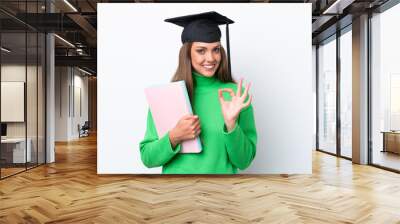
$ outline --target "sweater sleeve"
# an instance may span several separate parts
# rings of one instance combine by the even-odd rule
[[[234,129],[229,132],[228,133],[225,124],[223,128],[224,138],[225,144],[228,156],[233,165],[242,170],[246,169],[250,165],[254,158],[256,154],[257,135],[255,123],[254,118],[252,105],[242,111],[241,112],[234,128]]]
[[[172,148],[171,143],[169,139],[169,132],[160,138],[158,136],[152,116],[149,109],[147,119],[147,126],[146,133],[144,139],[140,143],[140,149],[141,159],[145,166],[149,168],[155,167],[162,166],[170,161],[181,149],[181,144],[179,144],[174,148]]]

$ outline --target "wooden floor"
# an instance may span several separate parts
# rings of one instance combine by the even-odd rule
[[[400,155],[395,153],[389,152],[382,152],[378,150],[375,150],[373,156],[373,163],[379,165],[386,167],[392,168],[393,169],[400,170]]]
[[[18,164],[18,167],[5,167],[7,168],[2,167],[1,170],[1,178],[5,178],[9,176],[14,175],[18,173],[26,171],[27,169],[31,169],[37,167],[37,164],[35,163],[27,163],[27,167],[25,167],[25,164]]]
[[[0,181],[0,223],[174,223],[345,223],[400,223],[400,175],[369,166],[352,165],[350,161],[317,152],[313,156],[313,175],[248,175],[226,176],[187,176],[183,177],[169,176],[124,175],[114,176],[97,176],[96,171],[96,137],[89,137],[79,141],[56,145],[56,163],[39,167]]]
[[[24,168],[19,168],[19,167],[17,168],[1,168],[1,176],[2,178],[18,173],[26,170],[25,166]]]

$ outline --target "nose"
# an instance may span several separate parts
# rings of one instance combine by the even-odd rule
[[[212,52],[207,52],[206,55],[206,61],[209,62],[214,62],[215,60],[215,58]]]

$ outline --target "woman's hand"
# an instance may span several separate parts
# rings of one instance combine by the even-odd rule
[[[179,120],[177,124],[169,133],[169,138],[172,146],[174,149],[177,145],[186,140],[194,139],[195,138],[199,135],[201,131],[200,127],[200,123],[199,119],[197,115],[185,115]]]
[[[232,130],[235,126],[236,121],[240,113],[240,111],[250,105],[252,98],[252,96],[250,96],[248,101],[244,102],[248,94],[249,89],[250,87],[250,83],[246,85],[243,95],[241,94],[242,84],[242,79],[238,82],[236,94],[235,94],[233,90],[229,88],[219,89],[219,98],[221,106],[221,108],[224,119],[225,124],[228,131],[228,132]],[[231,101],[225,101],[223,97],[223,92],[229,92],[232,98]]]

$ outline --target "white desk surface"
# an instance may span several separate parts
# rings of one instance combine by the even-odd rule
[[[25,140],[25,138],[7,138],[5,139],[1,139],[1,143],[17,143],[24,142]],[[29,142],[29,137],[28,140]]]

